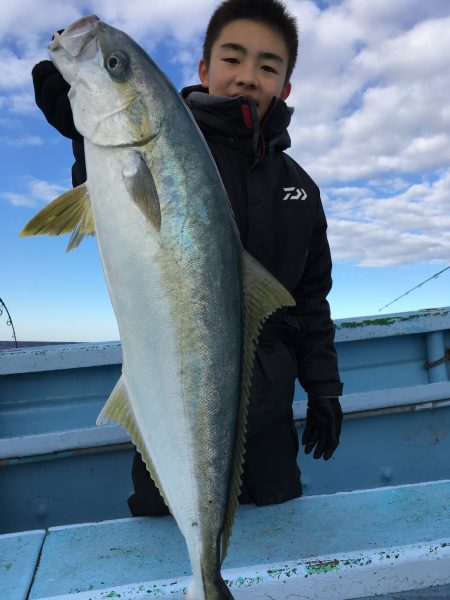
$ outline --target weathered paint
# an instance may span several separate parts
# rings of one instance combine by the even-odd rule
[[[312,575],[317,574],[326,573],[334,569],[340,569],[340,561],[336,559],[328,561],[314,561],[306,564],[306,570],[308,575]]]
[[[355,597],[362,596],[361,583],[368,577],[368,593],[398,589],[397,584],[426,587],[433,584],[450,582],[450,540],[438,538],[450,530],[450,481],[406,486],[394,486],[372,490],[306,497],[280,505],[265,507],[241,507],[237,513],[232,544],[224,568],[224,575],[233,590],[239,591],[236,597],[262,599],[266,590],[274,598],[285,598],[276,594],[279,588],[290,593],[311,591],[324,594],[312,597],[332,599],[324,591],[343,581],[354,582]],[[95,589],[97,598],[106,593],[119,593],[125,598],[153,597],[176,597],[188,583],[189,564],[181,535],[172,518],[132,519],[49,529],[29,600],[58,597],[77,590],[83,600]],[[330,577],[337,577],[338,582],[330,583]]]
[[[120,364],[122,360],[120,341],[99,343],[79,343],[67,345],[52,345],[37,347],[22,348],[0,352],[0,375],[78,368],[85,366],[96,366],[108,364]],[[450,329],[450,309],[445,307],[420,311],[390,314],[380,318],[374,317],[361,317],[354,319],[335,319],[336,343],[378,337],[385,337]]]
[[[441,330],[446,330],[450,329],[450,309],[446,307],[409,312],[388,314],[382,317],[370,316],[351,319],[339,319],[335,320],[336,332],[336,339],[338,342],[362,339],[392,336],[397,336]]]
[[[406,316],[401,316],[383,317],[375,319],[368,319],[362,318],[362,320],[347,321],[343,319],[338,322],[337,328],[354,328],[372,326],[372,325],[379,326],[391,325],[415,319],[419,319],[434,318],[438,316],[444,317],[448,315],[450,311],[435,311],[431,312],[423,312],[410,314]]]
[[[450,582],[450,553],[448,541],[439,541],[428,545],[415,545],[345,554],[332,557],[318,557],[314,560],[298,561],[271,566],[263,565],[224,570],[224,576],[236,600],[260,600],[264,598],[271,600],[289,600],[297,597],[312,600],[347,600],[375,594],[382,594],[424,588],[434,585],[443,585]],[[51,595],[52,600],[104,600],[108,598],[119,598],[123,600],[141,600],[155,598],[183,599],[188,579],[182,577],[158,581],[124,585],[106,589],[74,590],[67,594]],[[32,590],[30,600],[45,600],[51,596],[34,595]]]
[[[43,371],[98,366],[108,364],[122,364],[121,342],[106,342],[104,343],[82,343],[66,345],[49,345],[36,348],[32,347],[0,352],[1,359],[0,364],[0,375]]]
[[[0,597],[3,600],[23,600],[27,595],[34,575],[42,545],[45,537],[45,531],[41,530],[2,535],[0,538]]]

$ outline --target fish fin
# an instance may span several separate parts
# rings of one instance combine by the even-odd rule
[[[141,455],[146,467],[159,490],[167,506],[171,510],[155,468],[141,436],[139,428],[132,409],[127,388],[123,376],[121,376],[97,418],[96,423],[98,425],[108,424],[111,420],[124,427],[130,435],[133,443]]]
[[[89,198],[86,183],[66,192],[51,202],[35,215],[24,228],[19,236],[28,236],[44,234],[53,235],[59,235],[73,231],[70,239],[66,250],[67,252],[78,246],[86,235],[95,235],[95,227],[91,204]]]
[[[156,186],[150,170],[142,156],[140,156],[138,168],[128,184],[128,188],[133,200],[138,207],[156,231],[160,231],[161,225],[161,214],[159,198]]]
[[[244,250],[243,259],[244,313],[243,360],[242,370],[240,412],[238,416],[238,422],[229,496],[221,542],[221,563],[225,559],[241,486],[245,448],[247,413],[255,353],[261,328],[268,317],[278,309],[284,306],[295,306],[295,300],[279,281],[270,274],[260,263]]]

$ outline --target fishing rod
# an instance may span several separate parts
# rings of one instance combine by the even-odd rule
[[[6,323],[7,325],[12,327],[13,335],[15,342],[15,347],[18,348],[18,345],[15,331],[11,315],[10,314],[6,305],[2,299],[1,297],[0,299],[0,317],[3,313],[3,309],[5,310],[8,318]]]
[[[437,279],[441,274],[449,269],[450,269],[450,265],[444,269],[435,274],[419,284],[409,290],[400,296],[390,302],[378,310],[379,312],[405,296],[414,290],[420,287],[426,283],[427,282],[433,279]]]

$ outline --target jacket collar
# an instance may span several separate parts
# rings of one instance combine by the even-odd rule
[[[287,130],[293,110],[286,105],[284,101],[274,98],[261,124],[257,115],[255,103],[251,100],[243,96],[235,97],[210,96],[207,89],[199,85],[184,88],[181,93],[192,112],[202,132],[210,138],[220,138],[222,142],[231,144],[235,140],[250,140],[254,154],[259,158],[275,149],[284,150],[290,147],[291,143]]]

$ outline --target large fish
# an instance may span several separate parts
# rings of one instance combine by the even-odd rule
[[[104,272],[119,328],[123,357],[122,375],[97,420],[99,424],[114,420],[128,430],[185,538],[194,577],[186,595],[193,600],[223,600],[233,598],[219,572],[227,548],[240,487],[244,447],[246,413],[255,344],[264,318],[281,306],[295,304],[287,290],[243,250],[224,188],[207,146],[192,117],[173,85],[140,47],[126,35],[92,16],[81,19],[53,38],[50,48],[51,59],[71,87],[69,96],[77,129],[84,137],[88,183],[62,195],[37,214],[24,229],[23,235],[72,233],[68,249],[76,247],[85,235],[96,233]]]

